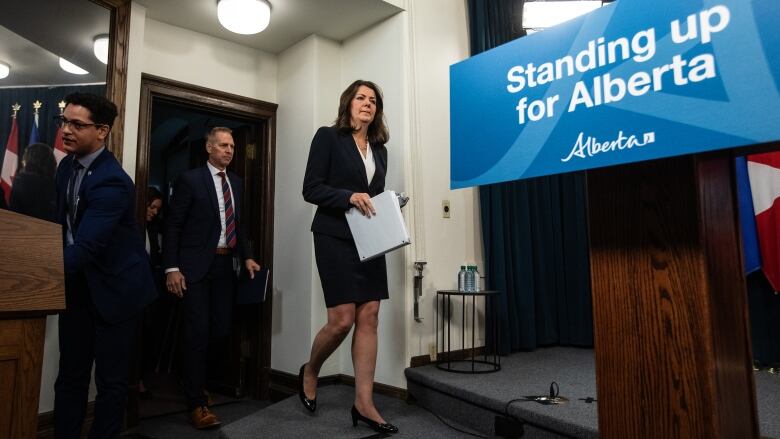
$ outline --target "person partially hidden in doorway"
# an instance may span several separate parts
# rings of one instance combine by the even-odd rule
[[[167,290],[182,300],[184,325],[183,356],[183,387],[188,403],[193,426],[198,429],[214,427],[220,424],[218,417],[209,409],[205,387],[209,342],[217,347],[229,334],[235,291],[234,257],[239,259],[251,278],[261,267],[250,255],[241,216],[241,178],[226,169],[233,159],[235,147],[231,129],[223,127],[214,127],[207,136],[206,146],[208,160],[204,166],[185,172],[178,178],[167,212],[163,246],[163,264],[165,268]]]
[[[158,295],[157,300],[144,310],[140,353],[141,357],[139,363],[141,368],[138,383],[138,391],[140,399],[147,400],[153,398],[153,393],[148,387],[152,377],[159,366],[166,336],[166,320],[173,308],[172,303],[176,299],[170,295]],[[145,247],[149,257],[150,266],[153,274],[155,289],[159,290],[164,284],[164,276],[162,268],[161,235],[159,212],[162,208],[162,193],[156,187],[148,186],[146,193],[145,226]]]

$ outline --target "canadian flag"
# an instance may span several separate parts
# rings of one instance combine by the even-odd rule
[[[0,185],[4,193],[6,204],[9,204],[13,179],[16,173],[18,166],[18,128],[16,116],[17,108],[15,108],[13,113],[11,131],[7,143],[1,172],[0,173]]]
[[[767,153],[747,155],[747,164],[754,209],[756,225],[763,270],[767,279],[775,292],[780,291],[780,152],[771,152]]]
[[[58,165],[63,158],[67,156],[67,153],[64,148],[62,128],[60,126],[57,130],[54,141],[54,153],[56,161]]]

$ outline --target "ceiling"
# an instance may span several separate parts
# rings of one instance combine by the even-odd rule
[[[403,10],[392,3],[400,3],[399,1],[371,0],[269,0],[272,8],[270,24],[263,32],[253,35],[240,35],[231,32],[222,27],[217,18],[217,0],[134,0],[146,7],[146,14],[148,18],[195,31],[271,53],[278,54],[313,33],[336,41],[341,41]]]
[[[0,80],[0,88],[27,86],[49,86],[105,82],[106,66],[96,59],[91,49],[94,36],[109,33],[110,15],[108,10],[87,0],[17,0],[4,2],[0,11],[0,61],[11,65],[11,76]],[[401,11],[398,5],[404,0],[269,0],[272,6],[271,21],[267,29],[256,35],[239,35],[226,30],[219,23],[216,16],[217,0],[134,0],[146,8],[146,17],[275,54],[279,53],[312,34],[317,34],[336,41],[341,41]],[[60,56],[87,70],[90,74],[78,76],[63,71],[57,63]]]
[[[96,59],[93,53],[92,42],[96,35],[109,33],[110,13],[107,9],[86,0],[25,0],[3,2],[0,15],[0,61],[11,65],[11,74],[6,79],[0,79],[0,87],[79,84],[105,82],[106,66]],[[62,70],[57,62],[61,56],[91,73],[85,75],[73,75]]]

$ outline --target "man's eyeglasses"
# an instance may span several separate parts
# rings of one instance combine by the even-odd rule
[[[80,131],[90,126],[100,127],[103,126],[107,126],[106,124],[88,123],[84,123],[77,121],[73,120],[69,120],[62,116],[58,116],[54,118],[59,127],[64,128],[69,125],[76,131]]]

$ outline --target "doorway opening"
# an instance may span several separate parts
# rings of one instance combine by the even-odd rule
[[[161,244],[160,234],[147,232],[164,230],[165,211],[178,176],[185,171],[206,165],[205,136],[215,126],[231,128],[236,148],[233,160],[228,168],[243,179],[242,213],[250,251],[262,266],[273,270],[273,212],[276,104],[269,103],[143,74],[142,79],[136,171],[136,207],[144,235]],[[180,383],[180,348],[182,340],[180,301],[164,290],[164,268],[156,259],[153,245],[149,245],[159,289],[159,298],[145,313],[131,376],[131,387],[129,392],[127,419],[129,427],[136,425],[139,419],[171,413],[186,411],[187,407]],[[207,388],[215,404],[244,398],[269,399],[272,299],[270,293],[264,303],[234,305],[232,328],[228,343],[210,348]],[[146,217],[147,195],[152,187],[162,194],[162,213],[147,224]],[[147,392],[138,392],[142,386]]]

